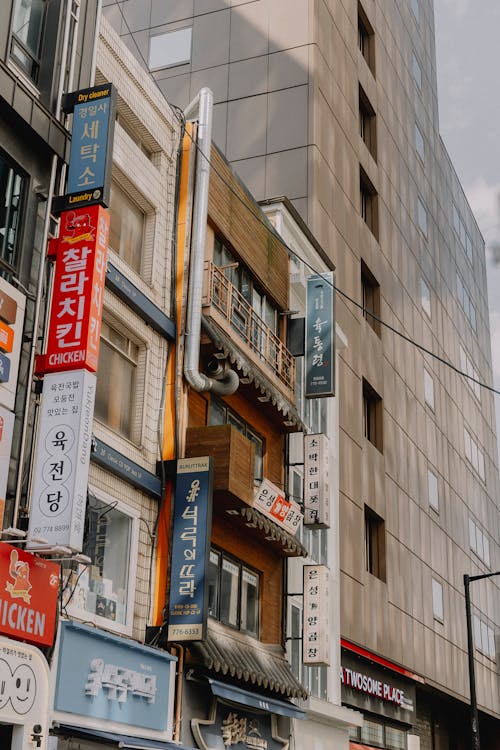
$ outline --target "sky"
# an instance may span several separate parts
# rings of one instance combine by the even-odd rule
[[[496,388],[500,390],[500,92],[498,82],[498,33],[500,26],[500,0],[434,0],[440,132],[483,235],[486,245],[493,371]],[[495,396],[498,435],[500,436],[500,396]],[[498,263],[493,262],[497,245]]]

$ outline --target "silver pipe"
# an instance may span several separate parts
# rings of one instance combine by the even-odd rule
[[[33,324],[31,345],[27,378],[27,387],[22,427],[18,466],[18,472],[12,526],[17,527],[18,518],[22,488],[23,469],[25,458],[29,416],[29,407],[35,362],[36,349],[45,275],[44,268],[50,225],[51,208],[57,171],[57,165],[58,159],[56,153],[52,157],[52,162],[49,187],[40,250],[40,257]]]
[[[204,86],[184,112],[186,120],[198,120],[196,161],[191,248],[184,361],[184,375],[189,385],[199,392],[211,391],[221,395],[230,395],[237,390],[239,383],[239,376],[230,368],[222,379],[210,378],[199,371],[199,360],[201,325],[201,315],[205,250],[210,170],[213,100],[212,91]]]

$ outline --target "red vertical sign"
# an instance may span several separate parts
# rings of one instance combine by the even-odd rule
[[[52,304],[46,353],[37,359],[37,372],[41,373],[82,369],[86,369],[93,372],[97,370],[106,266],[106,258],[109,230],[109,211],[98,205],[62,212],[59,238],[53,242],[50,251],[56,258]]]

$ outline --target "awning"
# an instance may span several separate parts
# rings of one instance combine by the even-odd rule
[[[255,638],[240,632],[231,630],[219,622],[210,620],[208,624],[206,640],[187,644],[191,656],[190,665],[198,665],[216,674],[229,676],[250,686],[254,685],[289,698],[307,698],[307,691],[293,674],[280,646],[261,642]]]
[[[248,706],[280,715],[298,719],[306,719],[306,712],[291,703],[251,692],[238,687],[209,678],[210,687],[214,695],[232,702]]]
[[[275,542],[288,556],[305,557],[309,555],[308,551],[301,543],[298,538],[289,533],[263,514],[257,509],[246,506],[239,509],[239,513],[244,520],[246,526],[251,526],[259,528],[264,534],[266,539],[270,542]]]
[[[145,738],[132,737],[127,735],[112,733],[86,727],[81,727],[70,725],[61,724],[54,727],[52,731],[58,735],[70,737],[77,737],[90,740],[103,741],[123,750],[195,750],[194,748],[190,748],[176,743]]]

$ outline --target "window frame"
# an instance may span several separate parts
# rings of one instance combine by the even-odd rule
[[[439,622],[444,624],[444,597],[443,584],[432,576],[432,604],[433,618]]]
[[[167,30],[159,34],[155,34],[150,37],[148,55],[148,69],[152,72],[183,66],[191,63],[193,48],[193,25]],[[188,36],[189,38],[188,45],[189,51],[172,61],[156,65],[152,65],[151,59],[153,51],[152,46],[156,47],[156,41],[153,45],[153,40],[163,39],[162,49],[166,46],[166,38],[175,35],[181,35],[186,32],[189,32]]]
[[[439,479],[437,475],[429,468],[427,468],[427,478],[428,498],[429,506],[437,513],[439,513]],[[434,495],[433,489],[435,486],[435,502],[433,501]]]
[[[365,568],[367,572],[385,583],[387,579],[387,568],[385,522],[383,518],[365,504],[364,507],[364,536],[365,558]]]
[[[361,258],[361,284],[363,312],[363,316],[367,323],[375,332],[380,339],[381,337],[381,323],[376,318],[380,318],[381,312],[381,303],[380,284]],[[377,317],[375,318],[370,315],[370,312]]]
[[[361,85],[359,85],[359,97],[358,101],[359,115],[359,124],[360,136],[365,144],[369,152],[375,161],[377,161],[377,128],[376,113]]]
[[[89,492],[97,501],[109,506],[129,518],[130,524],[130,538],[126,606],[126,616],[124,624],[118,622],[78,607],[72,602],[66,605],[68,613],[76,619],[91,623],[100,628],[131,637],[133,632],[134,608],[136,593],[136,578],[138,559],[140,522],[141,514],[139,510],[110,495],[103,490],[89,487]]]
[[[42,63],[42,55],[45,30],[47,21],[48,9],[49,3],[45,0],[41,0],[40,8],[42,8],[40,25],[38,31],[38,40],[37,45],[38,49],[36,53],[17,35],[13,28],[17,10],[22,0],[14,0],[10,22],[9,43],[9,58],[28,78],[35,86],[39,86]],[[22,54],[26,56],[30,61],[29,65],[25,64],[14,52],[14,45],[18,46]]]
[[[370,71],[374,78],[376,73],[375,58],[375,35],[374,30],[362,5],[358,1],[358,25],[357,29],[358,35],[358,48]]]
[[[110,203],[110,226],[109,247],[132,271],[140,276],[143,275],[145,248],[145,240],[148,227],[149,213],[138,201],[134,199],[123,183],[115,175],[111,182]],[[120,251],[120,247],[115,248],[112,237],[114,218],[117,214],[122,213],[113,208],[112,201],[113,191],[120,193],[128,203],[126,207],[127,212],[136,210],[142,216],[142,223],[140,243],[137,266],[130,261],[125,254]],[[121,235],[123,230],[121,227],[119,245],[122,245]]]
[[[427,207],[421,195],[417,195],[417,225],[419,230],[427,240],[428,236],[428,212]]]
[[[359,184],[360,198],[360,213],[363,220],[377,241],[379,238],[378,194],[376,189],[360,164]]]
[[[219,559],[217,571],[217,583],[216,587],[217,597],[216,614],[209,613],[209,617],[236,631],[240,632],[255,638],[258,640],[260,635],[262,615],[261,610],[261,601],[263,587],[262,582],[262,572],[215,545],[210,545],[210,556],[217,555]],[[238,568],[238,585],[236,619],[236,625],[221,618],[222,587],[222,574],[224,563]],[[256,617],[256,627],[255,631],[250,630],[242,626],[243,580],[243,576],[245,572],[257,578],[257,601],[255,613]]]
[[[8,273],[14,273],[18,270],[19,262],[20,248],[22,244],[24,221],[28,184],[28,178],[25,172],[2,150],[0,150],[0,159],[5,165],[6,170],[8,174],[6,182],[5,201],[9,198],[9,203],[5,202],[5,233],[4,237],[0,239],[0,271],[4,270]],[[14,226],[15,237],[12,246],[12,260],[8,260],[4,255],[8,242],[8,235],[12,228],[12,223]],[[19,180],[20,184],[19,191],[16,197],[18,201],[18,207],[13,206],[13,184]],[[15,215],[15,221],[12,221],[12,215]]]
[[[363,414],[363,434],[366,440],[370,442],[379,452],[383,453],[383,400],[364,377],[362,380]]]
[[[96,412],[97,404],[97,394],[99,387],[99,376],[102,369],[98,363],[96,391],[96,405],[94,413],[94,419],[113,434],[129,442],[137,447],[141,445],[143,431],[144,409],[140,406],[146,401],[144,397],[140,398],[137,394],[143,394],[146,383],[145,374],[147,370],[148,358],[148,348],[146,342],[140,339],[116,319],[114,315],[104,310],[102,323],[99,356],[100,363],[103,339],[106,346],[125,360],[130,361],[135,367],[134,380],[130,402],[131,410],[129,415],[130,433],[128,434],[119,428],[112,425]],[[103,329],[106,325],[133,345],[137,347],[137,360],[135,365],[132,359],[123,352],[103,335]]]
[[[423,378],[424,400],[426,405],[435,412],[435,394],[434,379],[430,371],[424,365],[423,372]]]

